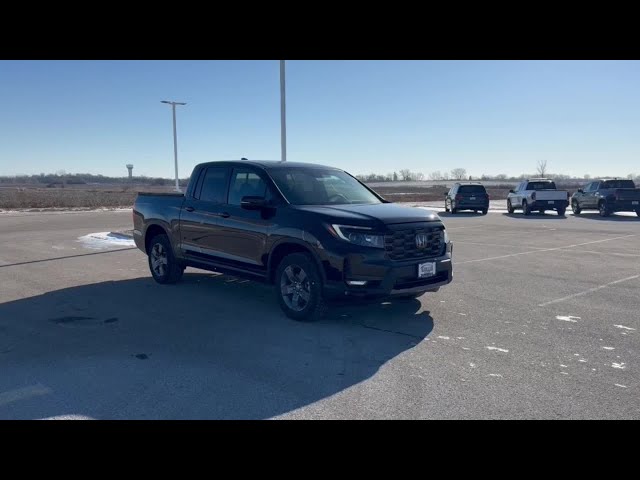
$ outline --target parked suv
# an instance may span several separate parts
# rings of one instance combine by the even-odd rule
[[[483,184],[476,183],[455,183],[449,191],[445,195],[445,211],[454,214],[462,210],[472,210],[475,212],[481,211],[483,215],[487,214],[489,206],[489,196]]]
[[[416,297],[452,282],[452,247],[443,224],[437,214],[424,209],[401,206],[387,201],[349,174],[337,168],[302,163],[263,161],[227,161],[201,164],[195,167],[185,194],[175,193],[159,194],[139,193],[133,209],[134,239],[137,247],[147,254],[152,277],[160,284],[178,282],[187,266],[226,273],[274,284],[278,302],[287,316],[299,320],[316,318],[321,314],[325,299],[337,297]]]
[[[609,216],[611,213],[623,211],[635,211],[638,216],[640,216],[640,189],[638,189],[632,180],[608,179],[610,180],[600,180],[594,181],[588,184],[583,188],[574,193],[571,199],[571,206],[574,214],[579,215],[584,209],[597,209],[600,215],[604,217]]]

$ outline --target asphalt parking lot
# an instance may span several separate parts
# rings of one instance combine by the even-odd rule
[[[297,323],[283,316],[268,286],[189,268],[181,284],[161,287],[151,280],[144,254],[133,248],[116,246],[100,249],[77,241],[88,233],[131,229],[130,211],[75,213],[2,213],[0,222],[0,419],[81,418],[108,419],[266,419],[271,418],[390,419],[529,419],[640,419],[640,217],[616,215],[601,219],[595,212],[562,218],[553,213],[527,216],[496,211],[485,215],[440,213],[454,243],[454,282],[417,300],[334,307],[319,323]]]

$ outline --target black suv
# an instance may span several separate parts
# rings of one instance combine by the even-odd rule
[[[404,207],[387,201],[349,174],[337,168],[301,163],[265,161],[225,161],[196,165],[185,194],[139,194],[134,205],[134,238],[137,246],[147,254],[152,277],[159,283],[173,283],[180,279],[186,266],[224,272],[275,284],[278,302],[289,317],[300,320],[317,317],[326,298],[403,296],[416,297],[428,291],[435,291],[452,281],[452,246],[438,214],[419,208]]]
[[[445,211],[455,214],[459,211],[464,210],[472,210],[475,212],[481,211],[483,215],[487,214],[489,206],[489,196],[483,184],[475,183],[455,183],[449,191],[445,194]]]

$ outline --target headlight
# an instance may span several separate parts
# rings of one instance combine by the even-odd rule
[[[367,227],[353,226],[349,226],[333,224],[329,230],[336,236],[355,245],[366,246],[376,248],[384,248],[384,235],[370,233],[371,228]]]

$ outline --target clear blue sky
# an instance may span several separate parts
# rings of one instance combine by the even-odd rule
[[[288,61],[287,66],[287,108],[288,160],[331,164],[355,173],[385,173],[405,168],[426,173],[463,167],[472,175],[533,173],[537,161],[546,159],[550,172],[577,175],[625,175],[640,172],[640,61]],[[72,173],[96,173],[125,176],[127,162],[135,165],[134,174],[173,178],[173,144],[170,106],[159,103],[164,99],[188,102],[188,106],[178,107],[180,177],[187,177],[197,162],[225,159],[280,159],[279,61],[0,61],[0,175],[51,173],[62,169]]]

